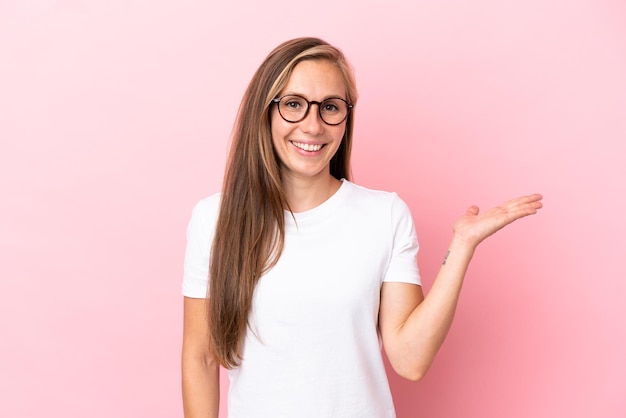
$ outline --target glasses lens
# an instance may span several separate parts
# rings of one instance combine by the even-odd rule
[[[308,106],[308,102],[304,98],[297,96],[285,96],[280,100],[279,105],[279,110],[282,117],[286,120],[290,122],[297,122],[304,118],[307,111]]]
[[[278,104],[278,109],[280,114],[286,121],[294,123],[303,120],[307,114],[310,104],[305,98],[295,95],[289,95],[281,98]],[[320,103],[312,102],[319,105],[319,114],[321,118],[326,124],[333,125],[337,125],[343,122],[347,117],[349,110],[349,106],[343,99],[337,98],[329,98]]]
[[[344,121],[347,116],[348,110],[348,106],[346,102],[341,99],[337,98],[331,98],[323,101],[320,105],[319,111],[322,118],[327,124],[334,125],[338,124]]]

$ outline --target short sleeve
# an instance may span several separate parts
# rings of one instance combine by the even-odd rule
[[[417,261],[417,256],[419,248],[418,240],[410,210],[404,201],[394,194],[391,211],[392,251],[391,260],[386,272],[383,282],[400,282],[421,285],[421,281]]]
[[[208,289],[209,277],[209,260],[211,248],[219,206],[219,195],[217,194],[197,202],[192,212],[191,218],[187,228],[187,241],[184,260],[184,271],[182,289],[183,296],[194,298],[206,298]]]

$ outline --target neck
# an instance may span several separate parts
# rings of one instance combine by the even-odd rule
[[[303,212],[314,208],[320,205],[330,198],[341,186],[341,182],[329,174],[318,178],[309,178],[305,179],[299,178],[283,178],[283,183],[286,195],[287,201],[291,210],[295,213]]]

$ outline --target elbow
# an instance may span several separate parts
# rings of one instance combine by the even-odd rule
[[[421,380],[425,376],[426,372],[426,370],[415,368],[416,369],[408,370],[396,371],[397,374],[406,379],[412,382],[417,382]]]
[[[423,379],[427,372],[429,368],[429,364],[425,364],[416,361],[411,364],[406,362],[403,364],[398,364],[394,365],[392,362],[392,366],[394,370],[399,376],[412,382],[417,382]]]
[[[423,379],[428,371],[434,358],[436,351],[431,349],[426,344],[414,344],[407,342],[394,343],[394,345],[392,340],[385,348],[386,357],[396,374],[403,378],[412,382],[417,382]]]
[[[215,370],[219,369],[220,365],[216,358],[214,357],[209,349],[205,347],[199,347],[195,346],[189,347],[184,346],[182,353],[182,361],[183,369],[187,367],[198,368],[209,370]]]
[[[189,364],[193,367],[199,367],[203,369],[210,370],[215,370],[219,369],[220,365],[218,361],[210,354],[200,354],[187,356],[183,356],[182,360],[183,364]]]

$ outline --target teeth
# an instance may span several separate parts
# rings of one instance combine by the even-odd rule
[[[307,151],[311,152],[320,150],[323,146],[320,144],[315,145],[313,144],[306,144],[302,143],[292,142],[295,146],[306,151]]]

